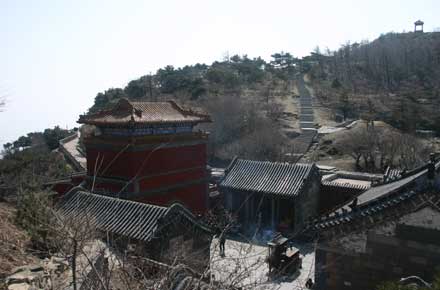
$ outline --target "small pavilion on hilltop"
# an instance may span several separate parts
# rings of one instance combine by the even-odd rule
[[[195,110],[184,108],[172,101],[166,102],[133,102],[122,98],[113,108],[86,115],[80,116],[78,123],[95,126],[94,134],[83,137],[83,143],[86,150],[87,166],[86,188],[93,192],[163,206],[168,206],[176,202],[181,203],[195,213],[202,213],[207,210],[208,200],[207,144],[208,133],[193,130],[198,123],[211,122],[209,115]]]
[[[414,32],[423,32],[423,28],[424,22],[420,20],[417,20],[414,24]]]

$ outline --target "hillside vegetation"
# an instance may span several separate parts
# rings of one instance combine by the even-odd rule
[[[435,151],[435,147],[426,140],[403,132],[381,121],[374,121],[370,122],[362,121],[357,121],[350,129],[337,131],[326,135],[319,139],[316,150],[309,152],[310,160],[348,170],[372,172],[383,172],[386,167],[397,168],[404,170],[412,169],[425,164],[426,160],[430,153]]]
[[[440,131],[440,117],[438,113],[440,109],[440,32],[431,33],[390,33],[383,35],[371,42],[346,44],[336,51],[328,51],[324,53],[317,49],[311,56],[314,64],[311,73],[315,91],[322,105],[333,109],[335,113],[347,118],[380,119],[406,132],[413,132],[417,130],[434,130],[438,135]]]
[[[201,107],[210,113],[214,122],[204,128],[212,132],[210,139],[210,161],[231,159],[235,155],[249,158],[262,159],[281,160],[288,149],[289,140],[280,132],[281,125],[279,121],[284,109],[275,99],[280,96],[293,96],[292,81],[301,66],[301,61],[287,53],[275,53],[271,62],[267,62],[260,58],[250,58],[236,55],[221,61],[216,61],[210,65],[199,64],[177,68],[170,66],[160,69],[153,75],[147,75],[132,81],[124,88],[112,88],[98,94],[95,98],[95,102],[88,112],[92,113],[108,107],[122,97],[134,100],[161,101],[173,99],[184,105]]]
[[[413,134],[418,130],[431,130],[436,134],[440,133],[440,84],[440,33],[432,33],[387,33],[370,42],[348,43],[337,50],[321,52],[318,48],[308,56],[298,59],[287,53],[275,53],[269,63],[260,58],[250,58],[246,56],[236,56],[212,63],[211,65],[199,64],[177,68],[170,66],[160,69],[153,75],[146,75],[132,81],[124,88],[111,88],[97,95],[89,112],[94,112],[107,107],[121,98],[158,101],[173,99],[185,105],[202,107],[212,115],[214,123],[206,128],[212,132],[210,140],[210,161],[231,159],[234,155],[255,159],[284,160],[287,153],[291,153],[291,136],[286,136],[285,119],[286,111],[292,115],[292,110],[288,110],[286,105],[293,104],[295,93],[294,79],[300,73],[307,73],[320,106],[317,110],[327,109],[334,120],[348,119],[382,120],[405,133]],[[335,124],[328,118],[318,120],[319,125]],[[286,124],[294,124],[295,120],[291,121]]]
[[[65,130],[56,127],[52,129],[47,129],[43,132],[35,132],[19,137],[16,141],[4,144],[3,157],[0,161],[0,189],[2,189],[8,194],[16,195],[15,194],[22,191],[39,189],[42,184],[51,180],[65,176],[73,170],[68,165],[61,154],[52,150],[58,148],[58,141],[73,133],[73,131]]]
[[[0,261],[3,261],[0,264],[0,280],[4,279],[11,271],[15,267],[34,262],[37,259],[27,252],[30,242],[29,235],[22,229],[17,226],[14,221],[16,210],[12,205],[0,201]],[[1,288],[1,282],[0,284],[0,290]]]
[[[293,152],[292,139],[299,134],[296,81],[299,74],[305,74],[320,106],[315,107],[316,122],[320,125],[332,126],[342,119],[381,120],[409,136],[421,130],[432,130],[436,135],[440,134],[440,50],[440,32],[428,33],[388,33],[371,42],[347,43],[337,50],[321,52],[318,48],[308,56],[299,59],[285,52],[272,54],[272,61],[235,55],[209,64],[197,64],[176,68],[169,66],[159,69],[155,74],[142,76],[129,82],[125,88],[111,88],[97,94],[89,114],[108,108],[122,98],[134,100],[155,101],[175,100],[183,105],[201,107],[212,116],[214,123],[200,125],[211,133],[209,140],[209,156],[211,164],[225,165],[235,155],[251,159],[279,161],[288,161]],[[6,156],[0,167],[0,172],[17,172],[24,160],[40,155],[27,153],[7,154],[29,146],[31,139],[45,145],[39,153],[57,148],[59,139],[66,136],[66,132],[56,127],[39,134],[32,133],[4,146]],[[382,163],[395,166],[393,159],[386,156],[379,161],[376,170],[381,170]],[[372,157],[363,157],[364,169],[371,167],[366,165]],[[360,166],[358,155],[354,157],[358,170]],[[9,180],[6,174],[1,173],[2,180]],[[348,151],[338,145],[338,152]],[[31,171],[40,167],[32,165]],[[319,114],[325,110],[326,116]],[[35,164],[45,164],[39,161]]]

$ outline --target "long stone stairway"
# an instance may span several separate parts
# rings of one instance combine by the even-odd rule
[[[317,130],[315,126],[314,110],[313,109],[312,97],[310,93],[306,88],[303,75],[299,75],[297,78],[298,89],[300,96],[300,115],[299,115],[301,134],[293,140],[293,150],[295,155],[298,156],[298,160],[308,151],[317,133]]]

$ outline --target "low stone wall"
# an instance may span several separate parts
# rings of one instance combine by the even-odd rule
[[[81,165],[71,153],[66,149],[64,145],[68,142],[69,142],[75,139],[75,138],[79,138],[78,133],[76,133],[74,134],[69,136],[59,141],[59,150],[67,159],[72,166],[78,171],[84,171],[85,168]]]

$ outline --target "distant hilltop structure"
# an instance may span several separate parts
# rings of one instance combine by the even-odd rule
[[[414,22],[414,31],[415,33],[419,32],[423,33],[423,28],[424,22],[420,20],[416,20],[418,21]]]

